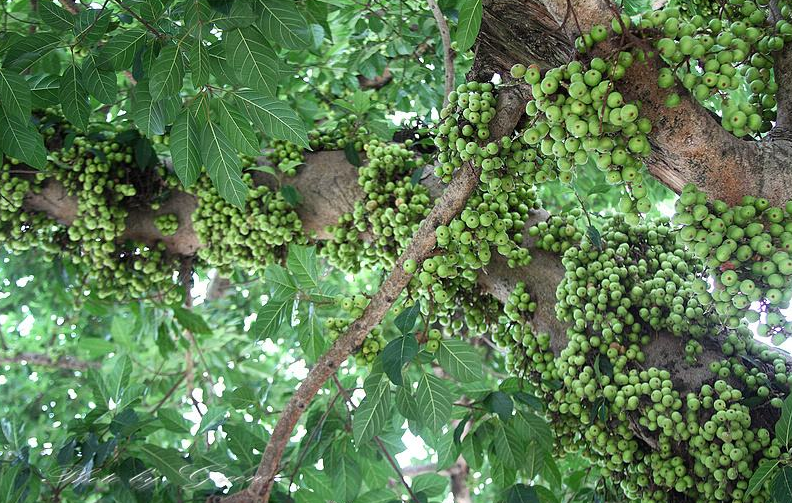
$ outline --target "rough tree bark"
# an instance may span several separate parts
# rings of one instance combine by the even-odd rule
[[[711,196],[735,203],[745,194],[761,195],[778,204],[792,198],[792,173],[786,167],[792,156],[792,142],[786,130],[792,120],[792,79],[788,78],[792,62],[792,50],[778,55],[777,79],[780,83],[778,129],[761,141],[738,139],[723,130],[715,117],[697,104],[679,88],[683,104],[671,110],[663,106],[667,93],[656,88],[658,62],[637,63],[617,86],[629,99],[641,99],[642,113],[652,121],[654,129],[650,136],[654,152],[648,162],[649,172],[677,192],[684,184],[692,181]],[[572,41],[578,30],[609,21],[612,13],[608,2],[597,0],[491,0],[486,2],[473,75],[481,79],[496,73],[505,76],[513,63],[534,63],[545,69],[569,61],[574,55]],[[284,411],[249,489],[225,501],[267,501],[278,466],[291,432],[315,393],[362,341],[368,331],[376,325],[410,279],[400,268],[408,257],[420,261],[434,248],[434,228],[456,216],[478,181],[473,169],[463,169],[443,195],[388,279],[365,312],[319,361]],[[303,194],[305,201],[298,210],[305,226],[319,240],[327,237],[323,227],[332,223],[360,197],[356,171],[338,151],[307,155],[307,165],[291,183]],[[564,273],[559,256],[534,249],[532,263],[518,270],[508,269],[504,260],[497,259],[479,276],[482,287],[503,302],[518,280],[524,280],[539,306],[534,319],[537,329],[551,334],[554,348],[564,347],[565,329],[554,317],[555,290]],[[189,216],[196,205],[192,196],[180,192],[157,212],[132,214],[127,236],[146,241],[164,240],[170,252],[190,256],[201,246],[192,230]],[[707,376],[706,363],[723,357],[717,347],[709,347],[694,366],[677,357],[682,353],[682,340],[662,333],[645,350],[648,365],[669,368],[679,389],[695,389]],[[41,194],[27,198],[28,209],[45,211],[67,225],[76,216],[76,204],[55,184],[49,184]],[[511,103],[501,102],[498,117],[505,127],[492,136],[508,133],[521,116],[524,100],[513,97]],[[177,213],[181,226],[177,235],[164,239],[153,225],[153,217],[160,213]],[[605,45],[599,51],[609,52],[617,47]],[[647,44],[637,38],[633,44]]]

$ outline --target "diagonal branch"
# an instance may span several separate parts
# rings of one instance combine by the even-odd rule
[[[313,398],[322,386],[359,347],[368,335],[381,321],[412,278],[403,268],[404,261],[411,259],[419,263],[430,256],[436,245],[436,230],[438,226],[447,224],[462,211],[468,199],[478,185],[479,173],[471,166],[463,167],[449,185],[430,213],[423,221],[409,246],[396,263],[391,273],[371,300],[364,312],[317,362],[285,407],[273,431],[258,468],[247,489],[225,499],[224,503],[239,502],[268,502],[276,476],[280,469],[280,462],[293,430],[302,415],[308,408]],[[509,87],[501,92],[496,115],[491,126],[492,136],[497,138],[511,132],[522,114],[525,100],[522,87]]]
[[[44,354],[27,352],[23,352],[10,356],[0,356],[0,364],[13,364],[34,365],[43,366],[66,370],[78,370],[83,371],[92,368],[97,368],[101,366],[100,362],[83,361],[70,356],[64,356],[57,358]]]

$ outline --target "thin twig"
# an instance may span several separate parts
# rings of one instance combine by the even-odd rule
[[[451,44],[450,31],[446,20],[436,0],[427,0],[438,26],[440,32],[444,55],[445,87],[445,93],[443,101],[443,107],[449,104],[448,96],[453,91],[455,82],[454,61],[454,53]]]

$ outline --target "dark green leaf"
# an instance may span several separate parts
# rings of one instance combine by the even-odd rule
[[[188,109],[184,109],[175,121],[171,129],[170,137],[172,161],[174,170],[185,188],[190,187],[198,178],[202,164],[200,148],[200,130],[196,120]]]
[[[116,75],[114,71],[104,70],[99,68],[93,54],[89,54],[83,59],[82,72],[83,85],[91,95],[99,101],[106,104],[113,104],[116,100],[118,91]]]
[[[63,113],[66,119],[79,129],[84,130],[88,130],[89,118],[91,111],[88,93],[83,85],[83,80],[80,69],[74,64],[68,66],[61,77],[59,87],[59,95],[62,107]]]
[[[307,137],[305,125],[296,113],[287,104],[282,101],[264,96],[254,90],[244,90],[236,93],[237,98],[250,117],[263,131],[265,135],[271,138],[286,140],[306,148],[310,148]]]
[[[781,412],[781,415],[775,425],[775,431],[776,437],[782,444],[788,448],[792,440],[792,395],[789,395],[784,401]]]
[[[390,384],[386,381],[380,381],[373,393],[367,395],[356,410],[354,416],[352,424],[352,429],[356,445],[360,448],[362,444],[370,440],[381,432],[388,418],[388,414],[390,410]]]
[[[67,31],[72,30],[74,23],[74,16],[63,8],[57,5],[51,0],[42,0],[39,4],[39,15],[44,23],[45,23],[57,31]]]
[[[311,289],[319,287],[319,276],[318,263],[316,257],[316,248],[313,246],[307,246],[294,244],[290,244],[287,260],[287,267],[297,281],[302,287]]]
[[[189,434],[190,430],[190,427],[188,423],[177,410],[161,408],[157,412],[157,417],[167,430],[183,434]]]
[[[456,33],[457,50],[460,52],[465,52],[473,46],[480,29],[483,13],[482,0],[464,0],[460,9]]]
[[[73,32],[78,43],[85,45],[91,45],[99,41],[106,32],[110,22],[110,14],[102,9],[86,9],[79,12],[75,20],[73,28]]]
[[[277,56],[273,50],[258,31],[252,28],[230,30],[224,34],[225,54],[241,83],[267,96],[274,96],[277,90],[279,75]]]
[[[174,306],[173,311],[176,319],[183,328],[195,334],[211,334],[212,330],[211,329],[201,315],[190,309],[183,308],[178,306]]]
[[[348,142],[344,148],[345,155],[350,164],[357,167],[361,166],[362,162],[359,153],[355,147],[354,142]]]
[[[453,397],[451,392],[443,381],[431,374],[425,373],[419,377],[416,398],[422,420],[431,430],[437,432],[449,422],[451,414]]]
[[[302,201],[302,196],[293,185],[286,184],[281,187],[280,192],[286,202],[293,206],[299,205]]]
[[[101,48],[98,59],[99,64],[112,70],[124,70],[132,67],[135,56],[139,50],[143,48],[147,37],[147,31],[143,29],[133,28],[121,32],[113,37],[105,44]]]
[[[496,413],[502,421],[508,421],[512,415],[514,405],[512,399],[505,393],[501,391],[495,391],[490,393],[484,401],[484,404],[490,412]]]
[[[171,483],[182,486],[191,483],[183,471],[188,463],[181,453],[174,449],[168,449],[150,444],[143,444],[130,448],[133,454],[158,470],[163,475],[167,477]]]
[[[784,466],[775,476],[772,483],[772,495],[775,503],[792,503],[792,467],[788,466]]]
[[[405,309],[395,318],[394,323],[401,333],[405,335],[411,332],[420,313],[420,303],[416,302],[416,303]]]
[[[446,339],[441,341],[438,349],[435,354],[440,365],[453,377],[462,382],[474,382],[483,380],[481,357],[469,344],[463,341],[455,339]]]
[[[317,316],[312,314],[302,323],[298,327],[298,340],[308,362],[313,363],[324,353],[328,346],[328,343],[323,334],[323,327],[321,322]]]
[[[244,208],[249,189],[246,183],[241,179],[241,163],[233,147],[223,131],[211,121],[207,121],[202,133],[201,142],[203,163],[207,169],[208,173],[219,193],[225,200],[240,208]]]
[[[290,0],[259,0],[258,6],[261,11],[261,15],[258,25],[265,37],[288,49],[304,49],[310,46],[310,35],[307,21],[297,9],[295,3]]]
[[[259,310],[255,324],[251,327],[253,332],[258,339],[274,338],[281,326],[285,323],[290,323],[291,319],[292,308],[294,301],[290,299],[281,300],[271,299]]]
[[[208,407],[207,411],[203,416],[198,430],[196,434],[199,435],[216,429],[225,422],[226,418],[227,409],[222,406],[213,405]]]
[[[23,76],[7,70],[0,70],[0,107],[7,116],[26,122],[30,120],[31,112],[31,93],[29,85]]]
[[[0,150],[10,157],[16,158],[30,166],[39,169],[45,169],[47,161],[47,153],[43,143],[43,139],[30,122],[29,118],[24,120],[14,117],[8,117],[0,112]]]
[[[184,60],[180,45],[171,44],[162,49],[152,65],[149,76],[149,91],[152,99],[156,101],[177,95],[182,87],[185,70],[184,65]]]
[[[297,287],[288,271],[278,264],[269,264],[265,270],[265,285],[270,288],[271,299],[292,299],[297,291]]]
[[[506,498],[506,503],[539,503],[536,488],[522,484],[516,484],[509,489]]]
[[[389,342],[383,351],[381,356],[383,369],[393,383],[400,386],[403,384],[402,370],[405,364],[413,360],[419,349],[418,343],[415,336],[409,333],[405,335]]]
[[[765,460],[761,462],[752,475],[749,481],[745,494],[746,497],[750,496],[758,492],[768,481],[773,480],[777,468],[779,464],[779,460]]]

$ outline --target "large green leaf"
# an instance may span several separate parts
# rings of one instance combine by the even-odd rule
[[[792,503],[792,467],[788,466],[784,466],[775,476],[772,483],[772,495],[775,503]]]
[[[196,38],[192,40],[189,49],[189,59],[191,76],[191,80],[194,87],[199,87],[208,83],[211,75],[211,60],[208,52],[208,48],[200,38]]]
[[[21,73],[28,70],[41,60],[53,50],[61,45],[61,41],[57,34],[50,32],[38,32],[26,36],[14,42],[7,50],[3,62],[3,67]]]
[[[70,64],[61,76],[59,87],[59,96],[65,118],[76,127],[84,131],[88,129],[90,115],[91,111],[88,93],[83,85],[83,81],[81,71],[75,64]]]
[[[400,386],[403,384],[402,370],[405,364],[411,361],[417,355],[419,348],[416,337],[412,334],[407,334],[389,342],[383,351],[381,356],[383,369],[393,383]]]
[[[148,464],[157,469],[160,473],[168,478],[170,482],[178,486],[188,485],[190,482],[187,477],[188,473],[183,473],[183,469],[189,464],[180,452],[174,449],[163,448],[152,444],[141,444],[131,448],[133,454],[134,454]]]
[[[352,424],[352,429],[356,445],[360,448],[362,444],[368,441],[381,432],[387,421],[391,403],[390,396],[390,383],[386,380],[382,380],[372,393],[367,395],[355,412]]]
[[[236,97],[249,116],[264,132],[267,136],[272,138],[286,140],[306,148],[310,148],[308,141],[305,125],[298,115],[285,102],[272,98],[267,97],[256,91],[250,90],[243,90],[236,93]]]
[[[541,449],[548,451],[552,449],[554,436],[546,420],[532,412],[520,411],[514,416],[512,425],[518,435],[522,438],[527,440],[536,442]]]
[[[429,497],[441,496],[444,493],[449,482],[449,478],[435,473],[426,473],[413,478],[412,487],[413,492],[417,493],[422,492]]]
[[[31,93],[32,106],[39,107],[44,107],[54,105],[59,103],[59,76],[47,74],[32,75],[28,79],[28,83]]]
[[[792,395],[789,395],[784,401],[780,417],[775,425],[775,430],[776,438],[783,443],[784,446],[789,447],[792,439]]]
[[[443,369],[447,371],[454,378],[462,382],[475,382],[483,379],[481,358],[471,345],[462,340],[452,339],[447,339],[440,342],[440,346],[436,352],[437,359]]]
[[[43,22],[58,31],[67,31],[72,30],[74,23],[74,16],[63,8],[57,5],[51,0],[41,0],[39,4],[38,11],[39,15]]]
[[[259,310],[256,321],[252,327],[252,331],[258,339],[274,338],[277,334],[281,326],[285,323],[290,323],[294,301],[290,299],[280,300],[272,299]]]
[[[359,493],[362,483],[362,478],[359,465],[355,459],[350,456],[344,456],[334,469],[333,474],[333,482],[338,501],[353,502]]]
[[[297,287],[288,271],[279,264],[269,264],[265,270],[265,286],[270,289],[271,298],[276,299],[292,299],[297,291]]]
[[[171,44],[162,49],[152,65],[149,76],[149,91],[153,100],[159,100],[168,97],[177,95],[182,87],[185,70],[184,65],[184,58],[179,45],[175,44]]]
[[[112,71],[100,69],[94,55],[89,53],[83,60],[82,69],[82,76],[84,86],[91,95],[99,101],[106,104],[112,104],[116,101],[118,90],[116,73]]]
[[[109,402],[110,398],[117,404],[120,402],[125,388],[128,386],[132,370],[132,361],[127,355],[119,355],[114,358],[115,361],[110,372],[106,373],[104,381],[107,394],[106,398]]]
[[[423,424],[427,426],[434,432],[440,431],[443,426],[447,424],[451,416],[453,396],[446,384],[439,378],[431,374],[424,373],[419,377],[416,397]]]
[[[259,141],[254,132],[247,117],[240,112],[235,105],[224,99],[214,100],[218,114],[218,120],[220,125],[233,145],[240,153],[253,156],[261,155],[261,151]]]
[[[226,32],[224,42],[227,59],[242,84],[263,93],[268,96],[274,96],[278,86],[279,74],[277,57],[274,51],[267,43],[259,32],[253,28],[246,28],[242,29],[234,29]]]
[[[132,97],[132,103],[131,116],[139,131],[145,136],[150,137],[164,134],[167,126],[178,114],[181,104],[180,98],[174,97],[170,97],[159,101],[153,100],[149,92],[148,83],[143,80],[135,86]]]
[[[23,120],[17,117],[9,117],[0,112],[0,150],[10,157],[18,159],[32,167],[39,169],[45,169],[47,160],[47,153],[41,136],[32,124],[29,119]]]
[[[760,491],[767,481],[772,480],[777,468],[779,464],[779,460],[763,460],[755,470],[750,479],[745,494],[746,497],[756,493],[758,491]]]
[[[6,115],[15,117],[25,121],[29,120],[31,115],[31,91],[28,83],[22,75],[6,70],[0,70],[0,106]]]
[[[509,489],[506,498],[506,503],[539,503],[537,492],[535,487],[522,484],[516,484]]]
[[[457,51],[464,52],[471,48],[479,32],[482,20],[483,13],[482,0],[464,0],[460,9],[456,33]]]
[[[109,12],[102,9],[86,9],[80,11],[75,19],[73,29],[73,33],[77,42],[83,45],[91,45],[99,41],[106,32],[109,25],[111,16]]]
[[[249,189],[241,177],[242,166],[234,148],[221,128],[212,122],[207,120],[202,133],[201,142],[203,162],[206,167],[208,173],[219,193],[225,200],[240,208],[244,208]]]
[[[145,44],[147,36],[147,30],[134,28],[122,31],[110,39],[107,43],[102,46],[98,57],[98,61],[101,66],[114,70],[120,70],[129,69],[132,65],[136,54]]]
[[[200,145],[201,137],[201,132],[195,118],[188,109],[183,109],[173,124],[170,134],[170,140],[171,154],[174,170],[185,188],[190,187],[198,178],[202,165]]]
[[[514,434],[513,430],[509,430],[506,425],[499,419],[495,418],[490,422],[493,426],[494,444],[499,461],[509,468],[514,469],[518,468],[523,459],[523,444],[520,440],[518,435]]]
[[[291,49],[304,49],[309,47],[311,39],[308,24],[304,17],[297,9],[295,2],[288,0],[259,0],[258,4],[261,14],[258,25],[261,31],[268,40],[272,40],[284,47]]]
[[[323,334],[323,326],[317,315],[312,314],[298,326],[298,340],[308,362],[313,364],[324,353],[327,348],[328,343]]]
[[[319,287],[319,276],[318,263],[316,257],[316,248],[312,246],[307,246],[294,244],[290,244],[287,260],[287,266],[289,270],[294,276],[298,283],[304,288],[312,289]]]

